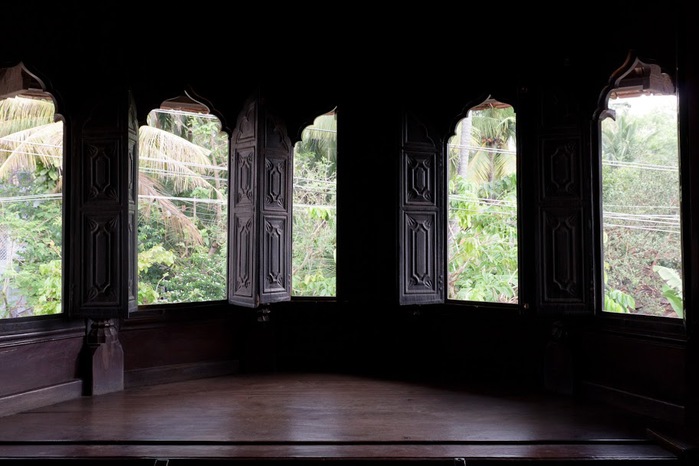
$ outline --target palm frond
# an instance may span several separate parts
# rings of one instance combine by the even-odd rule
[[[47,166],[55,166],[60,168],[62,165],[63,123],[59,121],[26,129],[4,136],[0,138],[0,180],[19,170],[35,170],[37,159]]]
[[[149,126],[142,126],[139,131],[139,161],[142,169],[149,169],[161,174],[161,176],[171,181],[174,189],[180,192],[190,190],[196,187],[212,188],[211,184],[201,176],[207,173],[213,168],[209,156],[211,151],[207,149],[192,143],[167,131]],[[218,198],[223,198],[223,193],[215,189]]]
[[[314,146],[313,150],[319,154],[323,154],[324,158],[336,164],[337,159],[337,121],[335,112],[332,112],[316,117],[313,124],[306,127],[302,133],[302,140],[305,144]]]
[[[174,203],[162,197],[163,188],[153,179],[143,174],[139,174],[139,195],[147,199],[153,199],[153,201],[144,201],[139,203],[139,212],[147,217],[152,214],[152,209],[156,208],[162,212],[162,218],[170,231],[174,231],[186,242],[199,245],[203,244],[204,240],[200,232],[192,220],[183,213]]]
[[[0,100],[0,138],[26,129],[55,122],[55,107],[52,101],[44,99],[36,99],[17,96]]]
[[[55,121],[53,103],[49,100],[14,97],[0,100],[0,179],[5,179],[19,170],[26,171],[36,170],[37,160],[46,166],[52,166],[62,169],[63,155],[63,121]],[[199,186],[212,190],[212,185],[201,175],[210,170],[209,150],[194,144],[169,132],[148,126],[143,126],[139,133],[140,166],[159,169],[159,176],[172,181],[174,188],[182,191]],[[190,244],[203,244],[204,240],[194,222],[181,211],[179,207],[163,196],[164,188],[155,179],[139,172],[139,194],[155,201],[149,202],[144,200],[141,212],[148,216],[155,207],[162,213],[162,217],[169,228]],[[56,189],[60,191],[62,178],[58,178]],[[224,194],[213,188],[220,199]]]

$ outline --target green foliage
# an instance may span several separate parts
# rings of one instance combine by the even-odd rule
[[[483,203],[480,196],[487,192],[496,200],[512,203],[516,202],[516,187],[515,174],[510,174],[507,181],[501,180],[484,190],[475,185],[457,177],[453,184],[460,187],[461,195],[450,197],[450,210],[453,214],[450,234],[448,271],[449,275],[449,299],[494,302],[516,302],[518,281],[517,232],[516,217],[507,214],[501,215],[502,209],[501,204]]]
[[[137,264],[139,277],[149,277],[144,281],[139,280],[138,291],[139,304],[152,304],[158,301],[160,297],[157,289],[158,283],[153,283],[153,279],[160,280],[167,277],[169,268],[175,263],[176,256],[174,252],[166,250],[160,243],[147,250],[139,252]],[[153,275],[147,275],[150,269],[161,269]]]
[[[604,295],[604,310],[609,312],[620,313],[631,313],[635,308],[635,301],[633,297],[619,290],[607,290]]]
[[[335,214],[334,173],[332,179],[327,176],[327,164],[322,162],[308,164],[306,158],[302,155],[295,157],[295,170],[297,183],[294,190],[294,208],[292,237],[292,295],[297,296],[335,296],[336,218]]]
[[[226,294],[228,142],[216,118],[173,112],[155,112],[148,118],[155,131],[141,131],[141,160],[138,241],[139,304],[224,300]],[[603,203],[605,211],[605,311],[683,317],[680,243],[672,228],[614,229],[612,213],[621,212],[630,216],[674,219],[679,208],[677,165],[676,106],[641,115],[631,114],[629,108],[617,107],[617,121],[603,125]],[[62,176],[62,126],[53,122],[53,104],[37,99],[0,99],[0,132],[3,136],[0,163],[0,196],[14,201],[1,204],[0,231],[12,252],[3,273],[1,318],[61,312]],[[487,106],[471,113],[468,130],[460,123],[449,153],[448,295],[450,299],[501,302],[517,302],[517,180],[515,170],[515,116],[511,107]],[[335,112],[318,117],[305,131],[294,152],[294,193],[292,291],[294,296],[334,296],[336,267],[336,173],[337,151]],[[638,170],[637,161],[655,170]]]
[[[679,318],[683,318],[684,314],[683,293],[683,289],[682,278],[677,270],[655,264],[653,270],[658,273],[663,280],[667,283],[663,285],[662,290],[663,295],[670,303]]]
[[[220,250],[212,254],[199,248],[181,263],[176,259],[172,274],[164,276],[161,283],[162,295],[168,303],[188,302],[196,302],[226,299],[226,255]]]
[[[141,129],[142,159],[149,162],[141,164],[142,175],[153,177],[157,173],[157,179],[149,182],[153,195],[139,198],[138,245],[139,249],[139,304],[195,302],[222,300],[226,298],[227,274],[227,190],[228,140],[220,131],[220,122],[211,116],[178,112],[154,111],[149,116],[150,127]]]
[[[604,311],[618,313],[635,313],[636,305],[635,299],[630,295],[620,290],[609,287],[608,282],[608,276],[607,272],[609,265],[605,262],[604,279],[604,303],[603,301]]]
[[[5,241],[15,245],[14,255],[3,273],[3,305],[0,313],[1,317],[18,317],[28,315],[43,315],[61,312],[61,207],[59,202],[37,198],[33,203],[13,202],[3,206],[0,226],[7,236]]]
[[[227,215],[228,181],[228,141],[218,120],[212,116],[171,111],[153,111],[148,118],[149,126],[142,127],[139,134],[140,170],[139,176],[138,249],[138,303],[145,304],[206,301],[226,299],[228,223]],[[55,196],[53,201],[18,202],[3,205],[0,229],[18,246],[12,265],[4,270],[2,318],[60,312],[62,215],[60,190],[62,183],[62,126],[53,123],[53,105],[34,99],[0,99],[0,133],[10,136],[1,141],[9,145],[2,154],[10,154],[0,167],[0,174],[6,181],[0,185],[1,196],[9,198],[28,195]],[[295,294],[333,297],[335,293],[335,220],[336,124],[333,112],[321,116],[305,130],[303,139],[298,146],[299,189],[295,190],[294,230],[296,243],[294,247]],[[36,157],[24,156],[31,153],[25,146],[33,138],[52,142],[37,145]]]
[[[61,188],[62,184],[62,156],[60,149],[62,138],[62,123],[54,123],[54,105],[50,99],[17,97],[0,100],[0,198],[4,199],[0,206],[0,241],[3,261],[0,318],[53,314],[61,312],[62,272],[61,268],[62,228]]]
[[[517,303],[518,276],[517,201],[516,155],[513,149],[516,134],[513,107],[490,106],[483,109],[474,111],[458,125],[456,134],[450,141],[449,155],[448,246],[448,283],[447,294],[449,299],[473,301]]]
[[[656,272],[658,266],[681,271],[681,237],[679,233],[679,216],[680,196],[676,121],[677,115],[676,102],[668,101],[654,107],[652,111],[638,111],[638,104],[653,101],[644,97],[639,99],[629,99],[611,103],[616,112],[615,120],[607,119],[602,122],[602,187],[605,273],[609,276],[607,287],[633,297],[634,305],[630,306],[628,301],[611,301],[621,306],[623,312],[639,314],[674,317],[681,316],[681,292],[665,283]],[[607,311],[619,313],[619,308],[610,305]],[[611,297],[606,293],[605,300]]]
[[[294,201],[292,237],[292,296],[335,296],[336,292],[336,125],[334,112],[317,118],[313,124],[304,130],[302,140],[296,144],[294,154]]]

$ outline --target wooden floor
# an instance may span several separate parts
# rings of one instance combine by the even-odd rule
[[[272,374],[268,375],[237,375],[128,389],[121,392],[78,399],[0,418],[0,461],[33,460],[14,464],[68,463],[103,464],[122,462],[166,465],[258,461],[262,463],[296,460],[308,462],[342,460],[343,464],[358,462],[438,462],[451,465],[464,465],[522,460],[559,464],[562,460],[629,461],[677,464],[675,455],[651,441],[642,425],[604,406],[590,405],[564,397],[545,398],[538,395],[512,394],[347,375],[319,374]]]

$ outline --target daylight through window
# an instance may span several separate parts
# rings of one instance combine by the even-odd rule
[[[336,189],[337,167],[337,135],[336,112],[332,111],[316,118],[313,124],[306,127],[302,134],[302,139],[294,146],[292,257],[292,296],[304,296],[334,297],[336,293]]]
[[[613,115],[601,121],[602,147],[602,198],[604,289],[604,311],[666,317],[683,317],[679,165],[677,122],[677,99],[675,95],[637,95],[609,99],[608,107]]]
[[[161,108],[150,113],[147,122],[139,131],[138,272],[138,305],[226,300],[227,295],[228,137],[221,129],[220,121],[215,116],[202,112],[185,111],[174,108]]]
[[[14,318],[62,313],[62,242],[63,228],[62,217],[63,157],[63,121],[55,121],[55,110],[53,100],[46,94],[34,92],[0,100],[0,271],[1,283],[0,318]]]
[[[447,299],[501,303],[518,303],[517,180],[516,119],[513,107],[493,100],[489,100],[470,110],[465,118],[460,121],[448,144],[448,197],[447,222],[448,266]]]

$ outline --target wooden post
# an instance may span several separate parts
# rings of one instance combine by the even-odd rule
[[[85,340],[85,356],[84,367],[86,371],[84,391],[86,395],[95,395],[124,390],[124,359],[122,347],[118,337],[118,330],[114,319],[97,319],[90,320]]]

